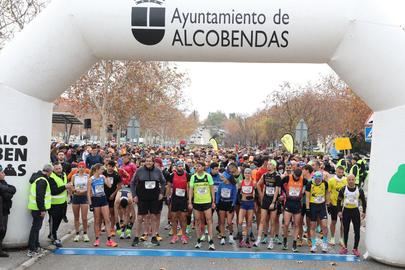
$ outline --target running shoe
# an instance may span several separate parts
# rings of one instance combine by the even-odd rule
[[[274,243],[272,239],[271,238],[267,247],[267,249],[272,250],[273,250],[274,246]]]
[[[324,242],[323,242],[321,246],[322,246],[322,251],[323,253],[327,253],[328,251],[328,244]]]
[[[277,244],[279,245],[283,244],[283,240],[280,236],[276,236],[275,239]]]
[[[251,248],[252,246],[250,242],[249,241],[248,239],[245,243],[245,247],[247,248]]]
[[[123,231],[121,230],[123,229],[118,229],[116,232],[117,235],[121,235]]]
[[[342,247],[339,252],[339,254],[344,255],[346,255],[348,253],[348,249],[343,247]]]
[[[118,245],[114,240],[110,239],[111,240],[107,240],[106,245],[106,246],[111,247],[117,247]]]
[[[205,234],[203,234],[200,238],[201,243],[202,242],[205,242],[206,238]]]
[[[240,240],[239,245],[240,249],[241,248],[245,247],[245,241],[244,240]]]
[[[143,234],[139,239],[141,240],[139,241],[147,241],[148,237],[147,234]]]
[[[171,239],[170,244],[175,244],[179,239],[180,238],[176,235],[173,235]]]
[[[333,246],[337,243],[335,243],[335,239],[333,236],[332,238],[330,238],[329,243],[332,247]]]
[[[80,235],[76,235],[73,240],[75,242],[79,242],[80,240]]]
[[[161,245],[160,244],[156,236],[152,237],[151,241],[152,245],[157,246]]]
[[[93,246],[98,247],[100,244],[100,240],[98,239],[96,239],[93,244]]]
[[[139,245],[139,238],[138,237],[134,237],[132,244],[133,248],[134,247]]]
[[[357,249],[353,249],[352,252],[352,254],[356,256],[356,257],[360,257],[361,255],[360,251]]]
[[[189,225],[187,225],[186,230],[186,234],[190,234],[191,230],[191,226]]]
[[[47,250],[41,247],[38,247],[36,250],[36,251],[40,256],[40,254],[44,254],[46,251]]]
[[[161,242],[163,239],[159,234],[156,234],[156,237],[157,241]]]
[[[267,244],[268,242],[268,238],[266,235],[261,241],[260,243],[263,244]]]
[[[57,239],[55,240],[51,243],[57,247],[57,248],[61,248],[62,246],[61,240]]]
[[[195,246],[196,249],[201,249],[202,245],[202,243],[201,242],[197,242]]]
[[[127,239],[131,239],[131,229],[126,229],[125,232],[125,238]]]
[[[172,228],[171,224],[169,222],[164,228],[164,230],[168,230]]]
[[[86,242],[90,242],[90,240],[87,234],[83,234],[83,241]]]
[[[222,237],[220,241],[220,245],[225,245],[226,243],[225,237]]]
[[[311,253],[316,253],[317,250],[316,245],[313,245],[310,250]]]
[[[235,244],[235,241],[233,235],[229,235],[228,243],[231,245]]]
[[[282,249],[284,250],[288,250],[288,247],[286,239],[284,242],[283,240],[283,244]]]
[[[259,242],[258,240],[254,242],[253,245],[255,247],[259,247],[260,245],[260,240]]]
[[[298,252],[297,246],[297,242],[294,241],[292,246],[292,250],[294,253]]]
[[[210,244],[209,242],[209,250],[213,250],[211,251],[215,250],[215,246],[213,241],[212,240]]]
[[[182,244],[188,244],[188,237],[186,235],[182,235],[184,236],[181,236],[181,240]]]
[[[34,257],[39,255],[39,253],[38,252],[29,250],[27,253],[27,256],[30,257]]]

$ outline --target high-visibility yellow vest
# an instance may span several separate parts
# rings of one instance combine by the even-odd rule
[[[51,193],[50,186],[48,180],[44,177],[39,177],[31,184],[29,197],[28,208],[28,209],[33,210],[39,210],[36,200],[36,185],[37,181],[41,180],[45,180],[47,184],[44,200],[45,209],[47,210],[51,208]]]
[[[53,205],[57,205],[64,204],[66,201],[67,203],[67,199],[68,193],[67,195],[67,190],[64,190],[62,193],[55,195],[50,196],[52,197],[51,204]],[[53,173],[52,173],[50,177],[54,180],[57,185],[58,188],[66,185],[67,183],[67,177],[65,173],[63,173],[63,178],[59,177],[57,174]]]

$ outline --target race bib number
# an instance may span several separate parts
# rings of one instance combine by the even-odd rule
[[[299,197],[300,195],[301,190],[298,188],[293,188],[293,187],[289,189],[289,196],[294,197]]]
[[[315,198],[315,203],[321,203],[325,202],[325,197],[323,196],[318,196],[316,197]]]
[[[353,196],[347,196],[346,200],[346,204],[349,204],[353,206],[357,206],[358,204],[357,196],[355,195],[351,195]]]
[[[110,182],[110,185],[113,185],[114,181],[114,178],[112,177],[108,177],[108,181]]]
[[[208,194],[208,188],[206,187],[198,187],[197,189],[197,193],[200,195],[204,195]]]
[[[273,187],[266,186],[265,192],[267,194],[265,195],[272,196],[275,194],[275,188]]]
[[[95,191],[96,195],[103,194],[104,192],[104,186],[102,185],[99,185],[95,186]]]
[[[156,182],[154,181],[145,181],[145,189],[155,189],[156,185]]]
[[[244,194],[248,194],[252,193],[253,189],[253,187],[251,186],[244,186],[242,187],[242,191]]]
[[[227,188],[223,188],[222,190],[221,188],[221,197],[224,198],[229,199],[231,196],[231,190]]]
[[[181,197],[185,197],[186,191],[185,189],[176,188],[176,191],[175,192],[176,196]]]

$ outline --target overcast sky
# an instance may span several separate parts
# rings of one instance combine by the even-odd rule
[[[186,96],[191,99],[188,111],[197,110],[200,114],[200,120],[205,119],[209,112],[220,110],[228,114],[233,112],[247,114],[252,114],[258,109],[263,107],[266,97],[283,82],[288,81],[295,84],[305,84],[309,81],[315,81],[323,75],[334,73],[326,64],[268,64],[246,63],[208,63],[186,62],[176,62],[178,68],[187,72],[190,80],[190,86],[185,89]]]

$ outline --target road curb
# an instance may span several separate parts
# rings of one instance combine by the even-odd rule
[[[53,245],[49,245],[43,253],[38,256],[34,257],[31,258],[27,260],[14,269],[17,270],[23,270],[27,269],[33,265],[42,258],[48,255],[54,250]],[[66,234],[60,239],[62,243],[63,243],[76,234],[74,229],[73,231],[69,232]],[[88,220],[88,226],[92,224],[94,220],[94,218],[93,217]]]

